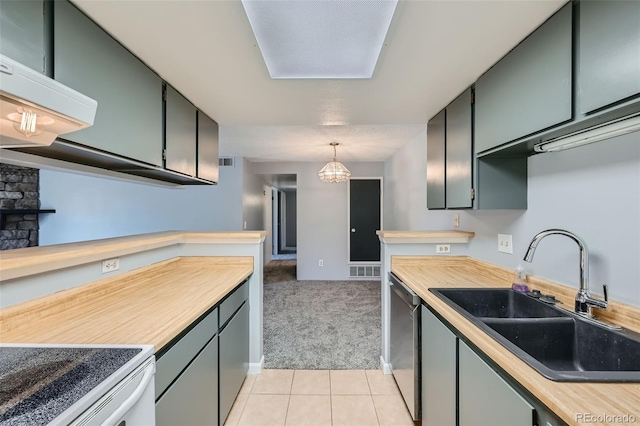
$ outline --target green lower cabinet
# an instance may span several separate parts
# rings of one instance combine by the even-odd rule
[[[459,370],[459,426],[532,426],[535,421],[535,409],[524,399],[489,366],[463,342],[459,340],[458,366]]]
[[[220,381],[219,385],[220,393],[220,425],[223,425],[239,392],[248,371],[249,347],[249,304],[245,302],[232,318],[220,332],[220,357],[219,361],[220,375]]]
[[[206,346],[156,403],[156,426],[194,426],[217,425],[218,418],[218,337],[216,335]]]
[[[456,425],[456,351],[457,337],[428,309],[423,304],[421,314],[422,324],[422,426]]]

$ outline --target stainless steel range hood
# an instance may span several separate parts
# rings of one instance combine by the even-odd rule
[[[48,146],[60,135],[82,129],[93,125],[97,107],[96,101],[66,86],[3,55],[0,55],[0,147],[5,148]]]

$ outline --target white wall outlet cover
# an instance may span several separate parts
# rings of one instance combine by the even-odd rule
[[[119,258],[112,258],[114,259],[110,259],[102,261],[102,273],[106,273],[115,271],[119,270]]]
[[[460,215],[459,213],[455,213],[454,216],[454,222],[453,226],[455,227],[459,227],[460,225]]]
[[[512,235],[508,234],[498,234],[498,251],[504,253],[513,254],[513,248]]]
[[[448,244],[438,244],[440,245],[436,245],[436,253],[439,254],[446,254],[450,253],[450,245]]]
[[[323,260],[319,260],[318,265],[320,266],[318,267],[323,267]]]

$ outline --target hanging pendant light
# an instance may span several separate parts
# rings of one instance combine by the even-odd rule
[[[351,173],[342,163],[337,161],[336,156],[336,147],[340,144],[336,142],[333,142],[329,144],[334,148],[334,156],[333,161],[327,163],[318,173],[318,175],[323,182],[336,183],[346,182]]]

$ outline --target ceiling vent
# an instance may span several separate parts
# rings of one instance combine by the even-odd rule
[[[220,157],[219,160],[219,166],[222,167],[233,167],[234,165],[234,161],[233,157]]]

